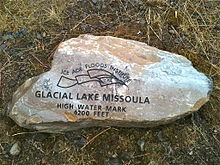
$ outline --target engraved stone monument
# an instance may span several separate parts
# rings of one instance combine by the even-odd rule
[[[13,95],[12,108],[8,115],[20,126],[47,132],[55,132],[71,130],[87,127],[98,126],[147,127],[166,123],[179,118],[199,109],[202,105],[208,101],[212,88],[212,80],[192,67],[191,62],[184,57],[179,55],[157,49],[141,42],[106,36],[81,35],[77,38],[73,38],[61,43],[55,52],[51,70],[36,77],[28,79]]]

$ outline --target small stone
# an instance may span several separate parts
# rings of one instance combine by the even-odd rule
[[[16,156],[20,154],[21,150],[21,148],[19,146],[18,142],[14,144],[13,145],[10,150],[10,154],[14,156]]]
[[[24,66],[20,68],[20,71],[22,71],[26,70],[26,67]]]
[[[219,58],[215,57],[211,57],[211,63],[214,64],[218,64],[220,60]]]
[[[3,155],[7,154],[7,151],[4,151],[3,149],[2,153]]]
[[[21,29],[21,31],[20,32],[24,34],[22,35],[27,35],[28,34],[28,30],[26,29]]]
[[[157,134],[158,140],[161,142],[167,141],[166,140],[163,136],[162,130],[161,132],[160,130]]]
[[[20,36],[20,32],[16,32],[14,34],[13,32],[13,36],[16,38],[19,38]]]
[[[217,24],[214,28],[214,29],[219,30],[220,30],[220,24]]]
[[[91,0],[95,5],[98,1],[99,0]]]
[[[22,79],[25,77],[25,74],[20,74],[19,78]]]
[[[192,115],[193,119],[198,123],[201,124],[205,124],[206,122],[206,120],[202,119],[198,113],[196,112],[195,111]]]
[[[8,86],[11,88],[15,86],[16,86],[17,83],[13,80],[11,80],[10,82],[9,80]]]
[[[175,30],[172,30],[172,29],[168,31],[170,34],[176,34]]]
[[[38,39],[43,39],[43,36],[41,34],[37,34],[36,37]]]
[[[110,28],[112,28],[114,25],[115,24],[111,23],[107,26]]]
[[[16,72],[14,76],[14,77],[16,80],[19,79],[20,75],[20,72]]]
[[[122,165],[122,162],[119,158],[115,157],[117,158],[111,158],[107,163],[106,161],[105,165]]]
[[[123,161],[127,161],[133,159],[134,157],[135,152],[130,152],[132,151],[128,152],[124,151],[120,156],[120,157]]]
[[[21,29],[21,30],[16,32],[12,34],[15,38],[21,38],[27,35],[28,34],[28,30],[26,29]]]
[[[143,153],[144,149],[145,141],[143,140],[138,140],[138,142],[137,143],[140,148],[140,149]]]
[[[146,20],[144,19],[140,19],[138,22],[141,24],[145,24],[146,22]]]
[[[10,40],[14,39],[14,36],[12,35],[6,35],[1,38],[5,41],[8,40]]]
[[[74,139],[73,143],[74,141],[74,145],[75,144],[79,147],[81,147],[79,148],[83,147],[86,142],[86,138],[82,136],[77,137],[79,138]]]
[[[137,34],[138,35],[143,35],[143,32],[142,31],[138,31]]]
[[[5,159],[9,158],[9,154],[8,153],[3,151],[4,158],[7,158]]]
[[[8,49],[7,52],[10,56],[16,57],[18,53],[17,52],[16,50],[12,49]]]
[[[184,38],[182,37],[178,37],[178,38],[174,40],[175,45],[176,44],[179,44],[184,42]]]
[[[213,6],[212,3],[208,2],[206,2],[205,4],[204,2],[204,7],[207,8],[211,8]]]
[[[12,106],[9,116],[21,126],[46,132],[56,132],[72,130],[88,127],[97,126],[143,127],[160,125],[173,121],[198,110],[204,104],[208,101],[213,87],[212,81],[210,78],[199,72],[192,66],[191,62],[184,57],[179,55],[157,49],[141,42],[108,36],[104,36],[83,35],[76,38],[70,39],[60,44],[53,58],[51,70],[40,75],[27,80],[13,95]],[[143,143],[139,143],[143,150]]]
[[[166,149],[169,155],[174,155],[175,152],[169,144]]]
[[[0,51],[5,50],[7,47],[7,45],[3,43],[3,44],[0,45]]]
[[[126,22],[132,21],[131,20],[131,18],[126,17],[122,17],[122,20]]]
[[[6,112],[5,110],[5,115],[9,115],[8,114],[10,111],[12,107],[12,105],[10,101],[7,105]]]
[[[193,151],[190,151],[189,154],[191,157],[193,155]]]
[[[46,32],[43,32],[42,35],[44,37],[46,37]],[[64,33],[66,32],[62,30],[62,33]]]

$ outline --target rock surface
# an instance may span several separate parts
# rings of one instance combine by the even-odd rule
[[[98,126],[147,127],[166,123],[177,119],[199,109],[202,105],[208,101],[212,88],[212,80],[192,67],[191,62],[182,56],[157,49],[141,42],[106,36],[102,36],[83,35],[76,38],[70,39],[60,44],[54,55],[51,70],[36,77],[28,79],[14,94],[12,102],[12,108],[9,115],[16,123],[23,127],[34,129],[46,132],[55,132],[71,130],[87,127]]]

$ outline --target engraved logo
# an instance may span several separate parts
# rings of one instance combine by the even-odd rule
[[[69,88],[74,86],[83,84],[93,82],[98,82],[100,85],[102,87],[114,84],[124,85],[128,86],[125,83],[110,72],[103,69],[89,69],[86,74],[80,74],[75,76],[75,78],[70,78],[65,76],[61,76],[57,84],[58,87],[63,88]]]

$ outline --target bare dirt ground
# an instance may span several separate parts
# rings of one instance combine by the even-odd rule
[[[216,0],[136,0],[42,0],[0,0],[0,7],[0,132],[0,165],[7,165],[94,165],[159,165],[178,164],[213,165],[220,164],[220,39],[220,1]],[[13,93],[24,81],[33,76],[37,75],[50,69],[50,64],[54,50],[61,41],[87,33],[98,35],[108,35],[137,40],[167,51],[181,54],[191,60],[195,68],[213,78],[214,82],[214,89],[209,102],[202,107],[199,111],[170,124],[158,127],[141,129],[133,128],[91,128],[59,134],[47,134],[21,128],[8,118],[6,112]],[[14,156],[9,153],[12,145],[17,142],[21,150],[18,156]]]

